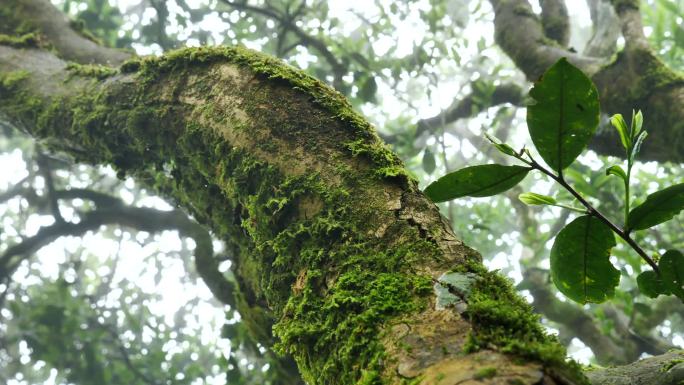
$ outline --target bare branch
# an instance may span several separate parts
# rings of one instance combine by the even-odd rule
[[[542,9],[541,16],[541,21],[545,35],[549,38],[555,41],[564,47],[567,47],[570,37],[570,27],[568,11],[565,2],[562,0],[540,0],[540,5]]]
[[[672,351],[662,355],[648,358],[639,361],[628,365],[623,366],[591,370],[586,373],[588,377],[593,385],[680,385],[684,380],[684,352],[680,351]]]
[[[617,40],[620,35],[620,24],[616,14],[609,0],[587,0],[593,25],[593,34],[583,50],[584,55],[603,58],[608,58],[616,52],[617,48]]]
[[[82,64],[93,64],[118,65],[132,56],[129,52],[103,47],[86,38],[71,28],[68,18],[51,4],[49,0],[22,0],[14,10],[16,17],[30,22],[59,53],[62,58]]]

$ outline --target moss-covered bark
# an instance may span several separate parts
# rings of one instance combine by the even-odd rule
[[[543,331],[530,309],[503,278],[483,270],[477,253],[460,243],[439,215],[437,208],[422,195],[395,155],[380,142],[371,126],[338,93],[318,81],[270,57],[240,48],[183,49],[159,58],[132,59],[117,71],[71,66],[45,51],[0,46],[0,114],[4,120],[33,134],[56,149],[70,153],[79,161],[114,165],[120,176],[131,175],[175,200],[228,243],[240,287],[237,300],[243,320],[262,342],[294,357],[306,381],[312,384],[453,384],[473,381],[496,384],[536,384],[553,379],[558,383],[577,384],[585,381],[576,367],[565,362],[565,351]]]

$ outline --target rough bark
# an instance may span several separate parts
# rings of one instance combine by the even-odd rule
[[[26,130],[55,149],[70,153],[80,161],[112,164],[121,175],[132,175],[177,201],[227,242],[234,258],[236,276],[239,282],[238,308],[245,322],[260,340],[295,358],[305,380],[312,384],[400,383],[447,384],[468,383],[577,384],[585,381],[575,366],[565,363],[563,348],[545,334],[528,306],[514,292],[506,280],[482,269],[477,253],[462,244],[443,221],[435,205],[429,202],[405,173],[399,159],[382,145],[370,126],[337,93],[321,83],[269,57],[238,48],[190,49],[175,51],[161,58],[135,59],[122,65],[118,74],[70,65],[45,50],[0,46],[0,108],[5,121]]]
[[[681,73],[669,68],[657,58],[644,36],[638,5],[636,1],[613,1],[621,26],[626,45],[616,58],[600,58],[582,55],[564,48],[546,35],[542,23],[525,0],[489,0],[495,10],[495,29],[496,41],[511,58],[530,81],[536,81],[547,68],[561,57],[566,57],[590,76],[597,86],[601,99],[602,112],[608,114],[620,113],[629,117],[633,109],[641,109],[644,115],[644,126],[649,132],[649,138],[642,147],[641,159],[661,161],[684,162],[684,78]],[[601,130],[590,147],[601,154],[621,156],[623,151],[614,129]]]

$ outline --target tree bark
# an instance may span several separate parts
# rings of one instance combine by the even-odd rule
[[[184,49],[159,58],[131,59],[116,72],[101,67],[69,65],[47,50],[0,46],[0,109],[3,121],[31,133],[54,149],[72,154],[78,161],[114,165],[120,176],[131,175],[174,199],[226,241],[233,257],[239,288],[236,300],[242,319],[260,341],[294,357],[305,380],[312,384],[368,384],[379,383],[464,384],[469,383],[578,384],[587,382],[577,367],[565,361],[565,350],[544,332],[526,302],[516,295],[507,280],[484,270],[478,254],[457,240],[433,204],[424,197],[397,158],[380,141],[370,125],[352,110],[342,96],[318,81],[269,57],[240,48]]]

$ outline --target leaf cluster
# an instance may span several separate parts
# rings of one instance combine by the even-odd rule
[[[595,86],[585,74],[563,58],[549,68],[531,90],[529,94],[533,102],[527,109],[527,124],[534,147],[548,168],[536,160],[529,149],[514,150],[511,146],[485,134],[488,140],[502,153],[518,160],[525,165],[504,165],[492,164],[472,166],[447,174],[428,186],[424,192],[435,202],[442,202],[462,197],[481,197],[494,195],[509,190],[523,180],[530,171],[538,171],[555,181],[574,197],[574,203],[560,203],[556,198],[532,192],[520,194],[519,198],[524,204],[558,206],[581,214],[559,232],[551,249],[551,277],[558,290],[574,301],[581,303],[599,303],[613,297],[621,275],[610,260],[611,252],[616,245],[616,235],[628,244],[653,269],[641,273],[637,280],[640,289],[646,296],[675,295],[684,301],[684,255],[678,250],[668,250],[660,257],[652,257],[641,248],[631,236],[632,232],[648,229],[672,219],[684,208],[684,183],[676,184],[648,195],[643,203],[631,209],[630,178],[633,165],[647,134],[643,127],[643,117],[641,111],[633,112],[630,124],[618,113],[609,119],[618,133],[625,152],[626,172],[620,165],[614,165],[605,170],[606,175],[615,175],[623,181],[625,193],[623,204],[625,213],[624,226],[620,227],[595,207],[567,181],[564,172],[586,148],[594,135],[599,123],[599,96]]]

